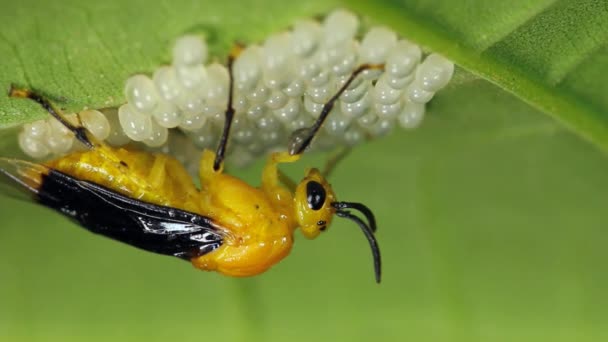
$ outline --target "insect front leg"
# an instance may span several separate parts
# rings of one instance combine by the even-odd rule
[[[262,175],[262,188],[265,193],[269,195],[269,198],[276,198],[291,199],[292,193],[295,191],[296,183],[278,169],[278,165],[282,163],[290,163],[298,161],[301,155],[291,155],[287,152],[276,152],[271,154],[264,168]]]
[[[179,161],[167,155],[161,154],[156,154],[153,161],[146,178],[151,187],[163,193],[165,197],[170,197],[174,203],[180,203],[182,208],[190,211],[197,212],[199,203],[198,198],[198,190],[194,184],[191,177]]]

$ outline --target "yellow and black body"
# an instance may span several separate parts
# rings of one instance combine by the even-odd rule
[[[356,222],[363,230],[370,243],[374,257],[376,280],[380,282],[380,254],[374,235],[376,224],[371,211],[361,203],[338,202],[330,185],[316,168],[308,170],[303,180],[296,184],[281,174],[277,165],[297,161],[331,109],[338,92],[315,127],[295,133],[292,151],[271,153],[264,169],[260,187],[254,187],[223,171],[223,156],[234,111],[230,95],[223,135],[217,153],[207,150],[203,151],[199,169],[200,188],[196,187],[191,177],[180,163],[170,156],[126,148],[113,147],[98,141],[82,126],[75,126],[65,120],[60,112],[45,98],[27,89],[12,88],[9,96],[30,99],[39,103],[74,134],[85,149],[44,163],[35,163],[18,159],[0,158],[0,173],[30,195],[34,201],[53,209],[74,220],[87,230],[151,252],[173,256],[190,261],[197,268],[233,276],[253,276],[265,271],[288,255],[292,247],[296,228],[300,227],[305,237],[314,238],[329,227],[334,215],[348,218]],[[366,222],[346,210],[355,208],[364,214]]]

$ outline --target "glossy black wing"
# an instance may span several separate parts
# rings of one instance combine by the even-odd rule
[[[179,257],[187,260],[207,253],[219,247],[223,242],[222,233],[210,218],[174,208],[152,204],[130,198],[107,188],[91,182],[80,180],[58,171],[36,164],[23,161],[3,159],[0,170],[26,192],[31,194],[36,202],[54,209],[71,218],[90,231],[151,252]]]

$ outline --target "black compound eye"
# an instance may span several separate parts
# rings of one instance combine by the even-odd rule
[[[311,181],[307,183],[306,188],[308,206],[314,210],[318,210],[322,208],[326,198],[326,194],[325,190],[321,184],[315,181]]]

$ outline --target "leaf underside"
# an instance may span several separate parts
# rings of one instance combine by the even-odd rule
[[[45,2],[27,0],[3,4],[0,19],[4,28],[0,33],[0,54],[3,60],[0,66],[0,86],[7,91],[11,83],[32,87],[47,95],[67,111],[78,111],[88,108],[114,107],[124,103],[123,89],[124,81],[132,74],[153,72],[159,65],[170,63],[173,40],[186,33],[205,35],[210,48],[210,58],[223,62],[226,52],[234,42],[261,42],[269,33],[288,28],[296,18],[305,18],[323,14],[336,5],[322,1],[292,3],[287,9],[281,6],[281,0],[247,1],[214,1],[160,0],[152,4],[148,1],[128,1],[83,2],[72,0]],[[45,117],[45,113],[33,103],[0,96],[0,127],[9,127]],[[155,10],[145,11],[151,5]]]
[[[463,1],[455,3],[451,0],[429,1],[419,0],[374,2],[355,0],[340,2],[312,1],[290,3],[289,8],[282,8],[279,0],[241,1],[156,1],[158,11],[141,12],[149,3],[143,1],[91,3],[85,4],[71,0],[29,4],[25,2],[9,2],[0,16],[7,28],[0,33],[0,51],[4,60],[0,68],[0,83],[6,88],[12,83],[31,86],[47,94],[69,111],[117,106],[123,102],[122,87],[124,80],[131,74],[151,71],[170,60],[169,50],[173,39],[183,33],[199,33],[207,37],[211,46],[211,55],[221,59],[233,41],[258,42],[270,33],[287,28],[295,19],[322,15],[335,6],[346,6],[371,19],[370,23],[387,25],[413,41],[445,55],[467,70],[492,82],[548,114],[586,139],[604,149],[608,148],[608,95],[608,77],[603,76],[608,67],[608,8],[606,2],[597,0],[571,1],[540,0],[534,1]],[[44,113],[30,103],[0,97],[0,127],[9,127],[43,117]]]
[[[469,71],[484,78],[515,95],[554,118],[586,139],[606,150],[608,146],[608,79],[608,2],[594,0],[572,1],[539,0],[535,1],[518,0],[514,1],[464,1],[459,3],[447,0],[438,1],[406,0],[383,1],[381,5],[366,1],[352,0],[352,7],[395,29],[419,43],[444,54]]]

